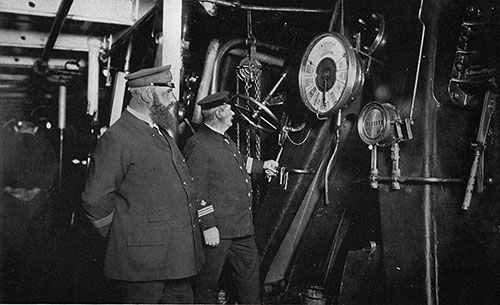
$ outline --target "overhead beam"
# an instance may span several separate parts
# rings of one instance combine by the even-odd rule
[[[0,73],[0,82],[4,83],[5,82],[25,82],[30,80],[30,76],[29,75],[15,74]]]
[[[79,0],[74,2],[68,14],[67,18],[69,19],[94,22],[98,22],[110,24],[129,25],[133,24],[136,20],[140,18],[140,14],[146,11],[148,6],[152,6],[152,0],[147,1],[131,0]],[[60,1],[50,0],[33,0],[29,1],[9,0],[2,0],[0,3],[0,12],[47,17],[54,17],[58,10]]]
[[[29,31],[21,31],[6,29],[0,29],[0,46],[11,47],[34,48],[44,48],[48,39],[49,34],[45,33]],[[86,52],[89,50],[88,43],[89,36],[69,34],[59,34],[57,41],[55,42],[54,49],[59,50],[65,50]]]
[[[78,68],[82,68],[86,66],[86,61],[82,59],[69,59],[55,58],[51,58],[48,62],[49,69],[57,69],[78,70]],[[23,56],[12,56],[0,55],[0,66],[17,67],[26,67],[28,68],[34,65],[38,58]],[[79,65],[77,67],[76,61]]]

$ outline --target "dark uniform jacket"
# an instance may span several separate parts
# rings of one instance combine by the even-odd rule
[[[239,153],[234,141],[214,131],[203,124],[198,131],[187,141],[184,151],[188,166],[195,180],[199,196],[205,206],[205,210],[209,211],[212,205],[215,217],[205,217],[201,219],[201,230],[214,226],[218,227],[221,238],[236,238],[255,234],[252,216],[252,189],[251,180],[246,168],[248,159]],[[250,173],[258,173],[262,172],[263,161],[253,160]]]
[[[119,120],[104,133],[93,153],[89,175],[83,195],[84,207],[90,220],[103,236],[108,237],[105,261],[104,274],[110,278],[127,281],[145,281],[182,278],[193,276],[198,272],[203,262],[201,238],[195,203],[194,185],[182,155],[175,143],[170,137],[168,141],[146,123],[125,110]]]

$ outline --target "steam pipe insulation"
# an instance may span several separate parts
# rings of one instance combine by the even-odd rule
[[[209,44],[207,50],[203,70],[197,94],[196,101],[193,113],[192,122],[194,123],[201,124],[202,121],[201,108],[198,104],[200,100],[208,95],[210,91],[210,86],[214,72],[214,67],[216,60],[217,54],[220,47],[220,41],[217,39],[212,39]]]
[[[220,63],[225,54],[232,48],[235,46],[246,42],[246,39],[241,38],[237,38],[228,41],[221,47],[218,53],[214,64],[212,80],[210,93],[216,93],[219,89],[218,85],[219,83],[219,75]],[[257,41],[256,42],[256,47],[264,47],[273,50],[285,50],[286,48],[279,46],[269,44]],[[265,57],[267,55],[261,54],[261,56]]]
[[[274,56],[269,55],[258,52],[256,52],[255,55],[255,59],[256,59],[261,62],[265,63],[269,65],[275,65],[273,66],[283,67],[285,60],[281,58]],[[231,49],[228,54],[230,54],[238,56],[243,57],[247,56],[248,52],[247,50],[241,49]]]
[[[100,40],[96,38],[90,37],[88,40],[89,51],[88,52],[88,75],[87,98],[88,103],[87,106],[87,114],[93,116],[95,122],[98,118],[98,103],[99,81],[99,52],[101,44]]]
[[[59,165],[58,186],[60,190],[62,187],[63,163],[63,152],[64,134],[64,130],[66,127],[66,115],[67,101],[66,103],[67,97],[67,89],[65,85],[59,85],[58,108],[58,127],[60,132],[59,143]]]

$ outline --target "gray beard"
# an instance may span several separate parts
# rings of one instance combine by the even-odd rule
[[[166,106],[161,103],[155,95],[150,111],[152,113],[150,114],[152,121],[164,129],[176,132],[179,121],[176,115],[175,116],[176,110],[176,103],[171,103],[170,105]]]

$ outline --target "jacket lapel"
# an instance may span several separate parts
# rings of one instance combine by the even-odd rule
[[[224,136],[214,131],[205,125],[202,125],[201,129],[202,128],[203,132],[213,139],[215,141],[221,145],[226,149],[234,153],[237,151],[236,145],[234,143],[229,137],[229,135],[225,140]]]
[[[145,138],[149,139],[151,144],[164,150],[170,150],[169,144],[165,138],[152,128],[145,122],[139,119],[127,111],[122,112],[122,117],[133,126],[143,134]]]

